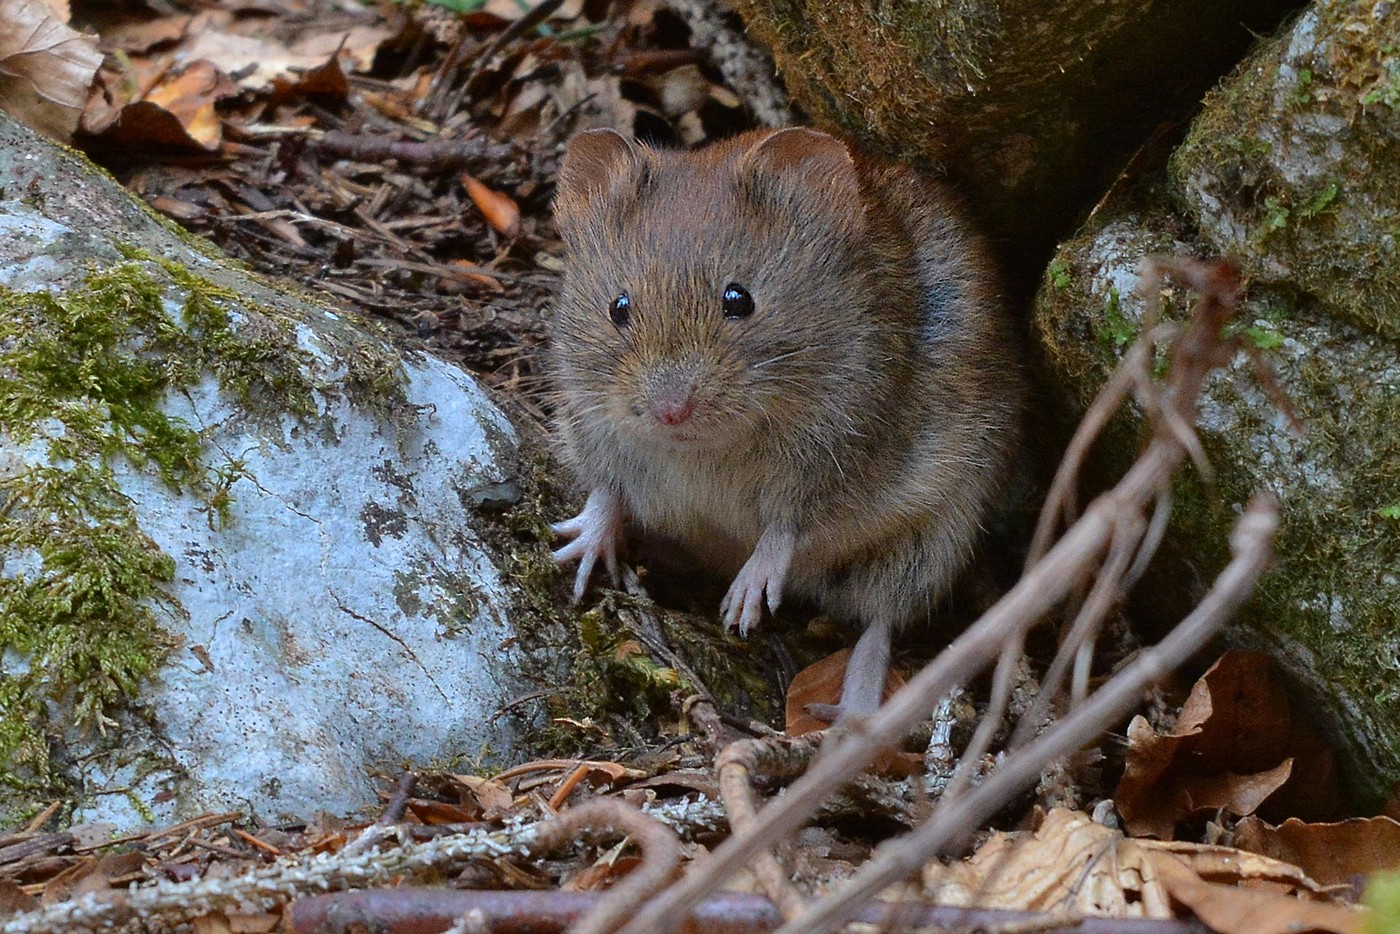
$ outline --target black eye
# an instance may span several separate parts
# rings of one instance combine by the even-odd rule
[[[614,299],[610,306],[610,317],[615,326],[621,328],[626,326],[630,323],[631,309],[631,299],[624,291]]]
[[[723,316],[728,319],[739,319],[749,317],[754,312],[754,302],[748,291],[736,283],[731,283],[725,288],[722,298]]]

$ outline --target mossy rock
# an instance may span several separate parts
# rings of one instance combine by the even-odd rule
[[[1227,642],[1271,652],[1303,690],[1309,712],[1328,724],[1350,759],[1348,772],[1362,798],[1376,804],[1400,781],[1400,557],[1400,381],[1400,347],[1393,340],[1332,317],[1328,309],[1290,289],[1252,287],[1237,328],[1270,364],[1307,428],[1302,437],[1292,432],[1244,357],[1208,383],[1201,409],[1200,434],[1216,476],[1209,485],[1189,470],[1175,485],[1171,532],[1154,576],[1142,585],[1163,624],[1182,616],[1228,560],[1227,532],[1254,491],[1272,490],[1282,502],[1282,526],[1275,546],[1280,559],[1240,618],[1226,628]],[[1190,226],[1167,210],[1110,205],[1085,232],[1062,246],[1045,277],[1037,302],[1035,324],[1046,362],[1075,413],[1083,410],[1139,330],[1143,299],[1137,289],[1137,272],[1146,256],[1199,254]],[[1138,449],[1142,427],[1136,415],[1115,421],[1103,443],[1105,456],[1096,460],[1105,480],[1128,465]],[[1166,308],[1183,315],[1190,297],[1177,286],[1166,293]]]
[[[1163,123],[1181,119],[1249,47],[1254,30],[1269,29],[1296,5],[1275,0],[1222,4],[1199,0],[1142,3],[1131,0],[963,0],[957,3],[892,3],[880,0],[737,0],[750,31],[773,48],[780,73],[795,99],[819,125],[851,136],[888,155],[919,162],[940,162],[965,183],[974,209],[1017,257],[1046,250],[1077,223],[1147,138]]]
[[[1172,176],[1188,213],[1199,222],[1203,237],[1216,252],[1236,256],[1250,279],[1298,290],[1322,302],[1331,314],[1392,338],[1400,338],[1400,82],[1400,14],[1389,0],[1329,1],[1312,5],[1282,38],[1263,44],[1210,97],[1172,161]]]
[[[441,361],[402,352],[373,327],[290,288],[261,279],[150,213],[100,169],[0,117],[0,825],[56,799],[68,804],[65,814],[132,827],[151,819],[178,820],[211,810],[238,810],[270,820],[328,810],[345,813],[376,802],[374,769],[508,750],[516,734],[509,722],[489,723],[488,714],[519,692],[501,555],[485,543],[472,492],[507,482],[515,448],[512,429],[466,373]]]

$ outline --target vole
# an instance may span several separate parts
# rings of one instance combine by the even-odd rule
[[[582,133],[568,143],[558,181],[554,215],[568,250],[552,324],[552,367],[559,392],[557,429],[565,459],[589,493],[582,513],[553,527],[570,541],[553,555],[561,565],[578,560],[573,597],[580,599],[599,561],[614,575],[625,528],[675,539],[709,569],[734,578],[721,606],[725,626],[745,635],[788,594],[801,595],[829,613],[865,625],[847,667],[839,708],[822,711],[827,718],[866,715],[879,706],[895,630],[932,609],[970,558],[981,524],[1010,477],[1022,393],[1017,337],[998,293],[985,246],[969,227],[949,191],[910,167],[864,158],[836,137],[802,127],[747,133],[693,152],[660,151],[604,129]]]

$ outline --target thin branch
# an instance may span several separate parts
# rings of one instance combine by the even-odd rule
[[[1034,782],[1044,764],[1069,754],[1100,734],[1105,726],[1122,716],[1139,702],[1143,689],[1166,676],[1207,643],[1242,604],[1272,560],[1271,544],[1278,525],[1277,505],[1270,495],[1255,495],[1231,535],[1233,558],[1195,610],[1158,644],[1145,650],[1077,709],[1013,757],[1008,757],[994,775],[958,801],[957,808],[941,808],[928,823],[880,850],[843,888],[815,904],[802,918],[779,929],[778,934],[826,934],[854,916],[856,907],[874,897],[883,888],[918,872],[923,863],[976,828],[1018,791]]]
[[[637,906],[672,877],[681,858],[679,841],[673,832],[660,822],[618,799],[603,798],[575,807],[538,826],[532,853],[543,854],[584,837],[627,836],[642,850],[642,863],[619,883],[571,930],[570,934],[610,934],[617,929],[621,920],[632,914]]]

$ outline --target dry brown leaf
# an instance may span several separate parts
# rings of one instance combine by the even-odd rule
[[[392,37],[392,31],[384,25],[363,25],[308,35],[290,44],[267,38],[235,31],[239,26],[226,11],[211,11],[198,15],[188,28],[190,39],[181,46],[181,56],[187,60],[205,59],[213,63],[226,74],[234,76],[240,87],[254,92],[270,89],[278,78],[295,83],[299,74],[317,69],[337,60],[348,70],[367,70],[372,64],[375,53],[382,43]]]
[[[102,47],[109,50],[120,50],[134,55],[147,52],[159,45],[176,42],[185,36],[194,16],[187,14],[178,14],[147,21],[123,23],[104,29],[101,36]]]
[[[72,29],[41,0],[8,0],[0,5],[0,109],[35,130],[65,143],[70,141],[89,95],[89,89],[102,59],[95,37],[82,35]]]
[[[799,736],[828,728],[829,724],[812,716],[806,709],[809,704],[835,705],[839,702],[847,662],[850,655],[850,649],[843,649],[818,661],[799,672],[788,687],[785,705],[785,732],[791,736]],[[886,699],[905,684],[899,673],[892,669],[887,676],[882,698]]]
[[[1141,716],[1129,725],[1126,771],[1115,793],[1115,802],[1131,833],[1171,839],[1176,823],[1200,811],[1221,808],[1244,817],[1259,808],[1318,819],[1342,817],[1348,812],[1338,790],[1340,786],[1331,751],[1310,727],[1294,716],[1286,689],[1265,655],[1229,651],[1194,686],[1171,733],[1158,735]]]
[[[1165,892],[1137,841],[1127,840],[1119,832],[1094,822],[1084,813],[1056,807],[1050,811],[1034,834],[995,834],[969,859],[945,867],[933,862],[924,871],[924,887],[930,897],[942,904],[1044,911],[1067,911],[1115,917],[1169,918],[1174,916]]]
[[[188,137],[207,150],[217,149],[222,139],[222,127],[215,108],[217,101],[232,96],[236,91],[222,72],[208,61],[195,61],[169,79],[159,84],[146,95],[145,102],[159,107],[177,118]]]
[[[1310,931],[1355,932],[1365,913],[1327,901],[1332,892],[1293,864],[1228,847],[1126,838],[1119,831],[1094,823],[1085,813],[1053,808],[1033,833],[995,834],[968,859],[944,867],[934,862],[924,869],[924,887],[929,896],[943,904],[1119,917],[1176,918],[1176,904],[1185,906],[1221,934],[1267,934]]]
[[[519,208],[515,201],[507,195],[490,188],[469,174],[461,173],[461,179],[468,194],[490,226],[510,239],[519,234],[521,217]]]
[[[452,776],[469,791],[477,803],[485,820],[495,820],[508,814],[514,806],[514,797],[508,788],[500,782],[493,779],[469,775],[457,775]]]
[[[1400,867],[1400,822],[1388,817],[1358,818],[1332,823],[1309,823],[1291,818],[1276,827],[1252,816],[1240,822],[1235,829],[1234,843],[1241,848],[1296,864],[1322,884],[1340,885],[1377,871]]]
[[[145,867],[145,857],[137,851],[86,857],[48,880],[42,896],[43,904],[49,905],[85,894],[110,889],[115,881],[139,872]]]
[[[580,871],[564,882],[560,887],[562,891],[595,891],[609,888],[632,871],[643,862],[640,857],[622,857],[602,860]]]
[[[1153,860],[1167,855],[1185,864],[1197,875],[1209,882],[1230,885],[1270,886],[1292,894],[1305,894],[1322,897],[1332,897],[1335,887],[1326,886],[1311,878],[1298,866],[1263,855],[1217,844],[1203,844],[1181,841],[1158,841],[1144,839],[1134,841],[1152,855]]]
[[[1160,850],[1153,864],[1158,877],[1173,899],[1188,907],[1198,918],[1219,934],[1299,934],[1310,931],[1327,932],[1334,934],[1359,934],[1367,918],[1367,912],[1361,909],[1299,898],[1286,893],[1208,882],[1183,861]]]

